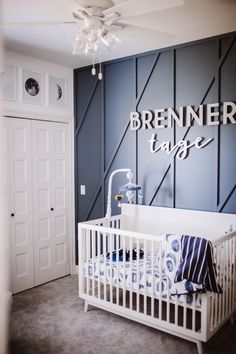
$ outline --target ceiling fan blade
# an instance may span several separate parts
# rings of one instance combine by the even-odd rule
[[[127,2],[127,0],[112,0],[112,2],[116,5],[118,5],[124,2]]]
[[[161,35],[162,37],[175,38],[176,36],[175,34],[167,32],[165,32],[151,28],[146,27],[144,26],[140,26],[132,24],[128,24],[123,28],[135,28],[139,29],[139,30],[143,28],[145,30],[156,33],[157,35]]]
[[[133,17],[140,15],[147,14],[145,13],[155,12],[178,6],[184,5],[184,0],[159,0],[161,1],[153,0],[128,0],[124,2],[118,2],[118,4],[103,11],[103,12],[105,16],[113,12],[115,12],[119,13],[122,18]]]
[[[84,6],[82,6],[80,2],[77,0],[59,0],[64,6],[68,8],[72,11],[76,9],[80,9],[79,8],[83,10],[84,10]]]
[[[29,27],[54,26],[61,26],[74,25],[78,22],[74,21],[43,21],[41,22],[35,22],[17,23],[2,23],[0,24],[0,28],[18,28]]]
[[[87,7],[96,7],[105,8],[103,9],[110,7],[114,5],[114,1],[112,0],[77,0],[82,6]]]

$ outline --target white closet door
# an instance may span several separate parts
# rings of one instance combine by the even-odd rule
[[[13,293],[19,292],[26,289],[34,286],[33,257],[32,202],[32,189],[31,166],[31,122],[23,119],[9,119],[9,130],[10,172],[11,185],[10,194],[10,207],[12,244],[13,264],[12,269]]]
[[[33,216],[34,238],[34,254],[35,286],[68,274],[70,271],[69,252],[69,236],[68,213],[69,206],[68,199],[68,128],[66,124],[35,121],[32,124],[33,187]]]

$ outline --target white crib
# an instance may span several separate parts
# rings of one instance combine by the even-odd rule
[[[79,223],[79,296],[85,300],[85,312],[89,304],[139,322],[152,327],[197,343],[199,354],[203,353],[202,344],[210,339],[227,320],[232,320],[236,306],[236,214],[227,214],[134,205],[123,204],[121,214],[108,219],[104,218],[83,223]],[[207,238],[213,243],[214,255],[214,261],[217,266],[218,283],[223,287],[223,294],[208,293],[192,295],[191,304],[187,299],[187,295],[174,296],[162,289],[161,278],[158,293],[155,290],[155,263],[158,259],[158,269],[163,269],[162,258],[163,244],[161,234],[185,234]],[[135,246],[137,253],[137,260],[119,259],[118,254],[115,259],[107,259],[107,254],[122,249],[132,250]],[[147,257],[149,257],[150,274],[148,279],[141,283],[139,274],[141,266],[146,277],[147,271]],[[140,254],[140,249],[144,250],[144,258],[141,263]],[[94,268],[98,268],[95,277]],[[131,282],[135,274],[135,283]]]

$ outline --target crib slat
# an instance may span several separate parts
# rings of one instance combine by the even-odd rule
[[[152,263],[151,261],[152,273],[152,285],[151,302],[151,317],[154,317],[154,300],[155,296],[154,285],[154,242],[152,239],[151,244],[151,259]]]
[[[193,295],[192,311],[192,329],[195,333],[196,329],[196,307],[197,295],[195,292]]]
[[[132,250],[132,239],[130,236],[129,241],[130,257],[130,301],[129,305],[130,305],[129,307],[132,311],[133,307],[133,303],[132,294],[133,296],[132,287],[132,265],[133,261]]]
[[[160,243],[159,256],[159,319],[162,320],[162,252],[163,252],[162,250],[162,246],[163,242]]]
[[[217,302],[216,307],[216,311],[215,318],[216,316],[215,322],[215,326],[217,326],[220,322],[220,296],[221,295],[217,294],[216,299]],[[216,258],[215,260],[216,266],[217,267],[219,263],[220,257],[220,250],[219,245],[217,245],[216,250]],[[218,270],[216,271],[217,275],[217,281],[219,285],[220,283],[218,275],[219,271],[217,268],[216,268]]]
[[[214,314],[213,323],[213,327],[214,329],[217,325],[218,308],[218,294],[214,293]],[[214,262],[215,264],[217,260],[217,256],[218,248],[216,247],[214,247],[214,253],[213,251],[214,258]]]
[[[103,240],[103,251],[104,267],[104,300],[107,301],[107,266],[106,262],[107,246],[107,238],[106,233],[103,232],[102,236]]]
[[[144,313],[146,316],[147,312],[147,284],[146,280],[147,274],[147,242],[145,238],[144,243],[144,274],[145,278],[144,291]]]
[[[175,295],[175,325],[178,326],[178,303],[179,303],[177,295]]]
[[[116,257],[117,271],[116,288],[116,303],[119,307],[119,276],[120,268],[119,251],[119,235],[117,234],[115,235],[116,239]]]
[[[109,246],[110,260],[110,277],[109,275],[110,281],[109,280],[110,286],[110,303],[113,303],[112,292],[112,279],[113,281],[112,277],[113,273],[112,264],[112,254],[113,250],[112,245],[112,236],[113,236],[112,234],[108,234],[109,242],[108,241]]]
[[[226,252],[225,267],[225,281],[226,293],[225,310],[225,317],[229,316],[228,315],[228,297],[229,293],[228,282],[228,241],[226,241],[225,248],[226,248]]]
[[[233,239],[230,239],[230,246],[229,250],[230,258],[230,265],[229,272],[230,280],[229,285],[230,283],[230,300],[229,298],[230,306],[230,314],[233,310],[232,302],[233,286]]]
[[[218,245],[219,255],[218,259],[219,273],[219,283],[221,287],[223,287],[222,278],[223,268],[222,245],[220,244]],[[219,322],[221,322],[222,316],[222,308],[223,298],[223,294],[219,299]],[[224,289],[223,290],[224,292]]]
[[[169,283],[167,283],[167,296],[166,311],[166,319],[169,324],[170,321],[170,294]]]
[[[140,306],[140,245],[140,241],[137,237],[136,241],[137,247],[136,251],[137,249],[137,285],[136,302],[136,310],[139,314]]]
[[[184,302],[183,305],[183,326],[185,330],[187,327],[187,311],[186,302]]]
[[[122,239],[123,256],[123,306],[125,309],[126,305],[126,274],[125,276],[126,272],[126,252],[125,241],[125,237],[123,234]]]
[[[89,268],[90,249],[90,232],[89,230],[85,230],[86,238],[86,257],[87,271],[86,288],[86,292],[88,296],[89,294],[89,285],[90,281]]]
[[[222,258],[223,266],[223,273],[222,271],[223,279],[223,294],[222,299],[223,297],[222,310],[222,319],[226,318],[225,317],[225,298],[226,294],[225,281],[225,274],[226,276],[225,272],[226,264],[225,258],[226,256],[225,245],[225,241],[223,244],[223,260]]]
[[[98,255],[97,255],[99,260],[98,265],[98,298],[101,299],[101,284],[100,279],[101,263],[100,259],[101,253],[101,239],[100,239],[101,237],[99,232],[96,232],[97,239],[98,251]]]
[[[219,249],[219,245],[216,245],[215,250],[215,260],[214,260],[216,265],[217,265],[216,267],[217,281],[219,284],[219,268],[217,268],[218,266],[220,253]],[[215,326],[217,326],[219,322],[219,318],[220,304],[220,299],[219,295],[217,295],[216,300],[217,301],[215,317]]]
[[[229,297],[229,289],[228,278],[229,280],[228,275],[229,267],[228,263],[229,255],[228,243],[229,243],[227,239],[225,247],[226,254],[225,261],[226,264],[225,265],[225,272],[226,280],[225,284],[226,290],[226,295],[225,312],[225,316],[228,316]]]
[[[236,283],[236,237],[234,237],[233,240],[233,249],[232,253],[233,257],[232,268],[232,275],[233,279],[232,290],[232,306],[233,310],[235,309],[236,301],[235,297],[236,297],[235,293]]]
[[[232,241],[234,240],[230,239],[229,242],[229,313],[231,313],[232,309]]]
[[[95,276],[94,278],[95,270],[95,232],[96,231],[92,230],[91,239],[92,256],[92,265],[93,269],[92,284],[92,296],[95,296]]]

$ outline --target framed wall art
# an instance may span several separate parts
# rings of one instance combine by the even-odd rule
[[[50,106],[61,107],[65,107],[66,103],[66,80],[64,79],[54,77],[49,75],[48,78],[48,105]]]
[[[26,70],[23,70],[22,75],[22,98],[23,102],[33,103],[37,104],[41,104],[42,102],[42,79],[41,74]]]
[[[16,101],[16,67],[8,65],[3,65],[1,75],[1,97],[4,99],[9,100]]]

